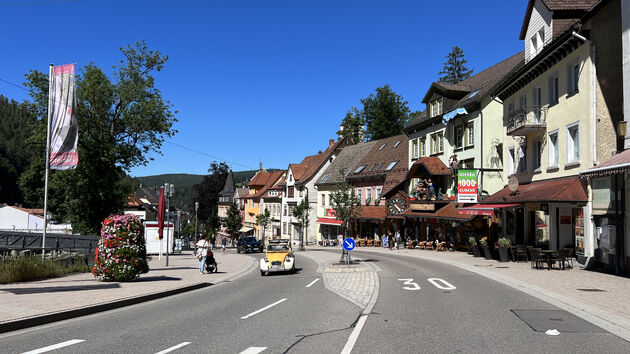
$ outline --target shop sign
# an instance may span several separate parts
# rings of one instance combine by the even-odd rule
[[[325,216],[328,217],[336,217],[336,215],[335,210],[331,208],[327,208],[326,210],[325,208]]]
[[[527,212],[528,211],[537,211],[542,210],[541,208],[541,204],[539,203],[527,203],[525,204]]]
[[[429,203],[413,203],[411,204],[410,205],[410,209],[413,211],[435,211],[435,204]]]
[[[476,203],[478,194],[477,177],[477,170],[463,170],[459,169],[458,172],[458,202],[469,203]]]

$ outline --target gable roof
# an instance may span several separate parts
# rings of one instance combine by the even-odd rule
[[[258,171],[247,184],[247,186],[264,186],[267,182],[268,177],[269,179],[269,174],[266,170],[262,169],[260,170],[258,170]]]
[[[316,184],[319,185],[333,185],[342,181],[342,179],[346,177],[340,173],[340,169],[344,168],[346,171],[346,175],[350,173],[356,169],[358,163],[371,149],[375,145],[376,141],[369,141],[371,142],[362,143],[345,147],[322,174]]]
[[[234,178],[232,170],[230,169],[224,185],[223,190],[218,194],[221,196],[233,196],[235,189]]]
[[[7,206],[9,207],[20,211],[25,212],[29,214],[43,217],[44,213],[44,209],[26,208],[15,206]]]
[[[267,182],[264,187],[251,197],[261,197],[267,194],[268,190],[275,186],[279,180],[283,177],[286,172],[284,171],[278,171],[274,172],[267,172],[269,175]]]
[[[242,187],[244,188],[237,188],[236,190],[236,194],[237,198],[243,198],[247,196],[249,192],[249,190],[250,189]]]
[[[540,0],[551,12],[571,12],[575,13],[570,17],[577,19],[580,17],[590,10],[602,0]],[[531,16],[536,0],[529,0],[526,10],[525,16],[520,33],[519,39],[524,41],[527,31],[527,30]]]

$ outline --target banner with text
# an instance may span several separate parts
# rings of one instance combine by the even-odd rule
[[[460,169],[458,172],[458,187],[457,198],[458,202],[469,203],[476,203],[478,194],[477,179],[477,170],[464,170]]]
[[[77,150],[78,136],[78,123],[76,115],[75,104],[74,64],[69,64],[53,67],[53,75],[51,93],[52,113],[50,143],[50,169],[65,170],[75,169],[78,163],[78,154]]]

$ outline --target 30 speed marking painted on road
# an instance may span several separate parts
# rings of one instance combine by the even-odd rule
[[[439,289],[444,290],[454,290],[457,288],[456,287],[444,280],[440,278],[430,278],[426,280],[428,281],[432,284]],[[438,284],[438,282],[443,284],[442,285]]]
[[[407,286],[403,286],[403,289],[408,290],[412,290],[410,291],[416,290],[420,290],[421,288],[417,283],[413,282],[413,279],[397,279],[400,281],[404,281],[404,283],[403,284]]]

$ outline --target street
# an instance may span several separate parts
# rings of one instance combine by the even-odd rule
[[[371,264],[377,270],[380,287],[377,301],[367,317],[362,317],[362,308],[326,289],[316,261],[297,252],[297,274],[277,274],[261,277],[257,265],[240,278],[199,290],[103,313],[1,335],[2,353],[43,352],[55,348],[57,353],[242,353],[341,353],[354,335],[353,353],[469,352],[488,353],[523,352],[594,352],[621,353],[630,351],[630,345],[624,340],[533,297],[486,278],[446,265],[424,260],[353,251],[353,256]],[[561,333],[555,337],[544,333],[549,329],[556,329]],[[262,254],[249,254],[258,260]],[[316,256],[327,251],[310,252]]]

